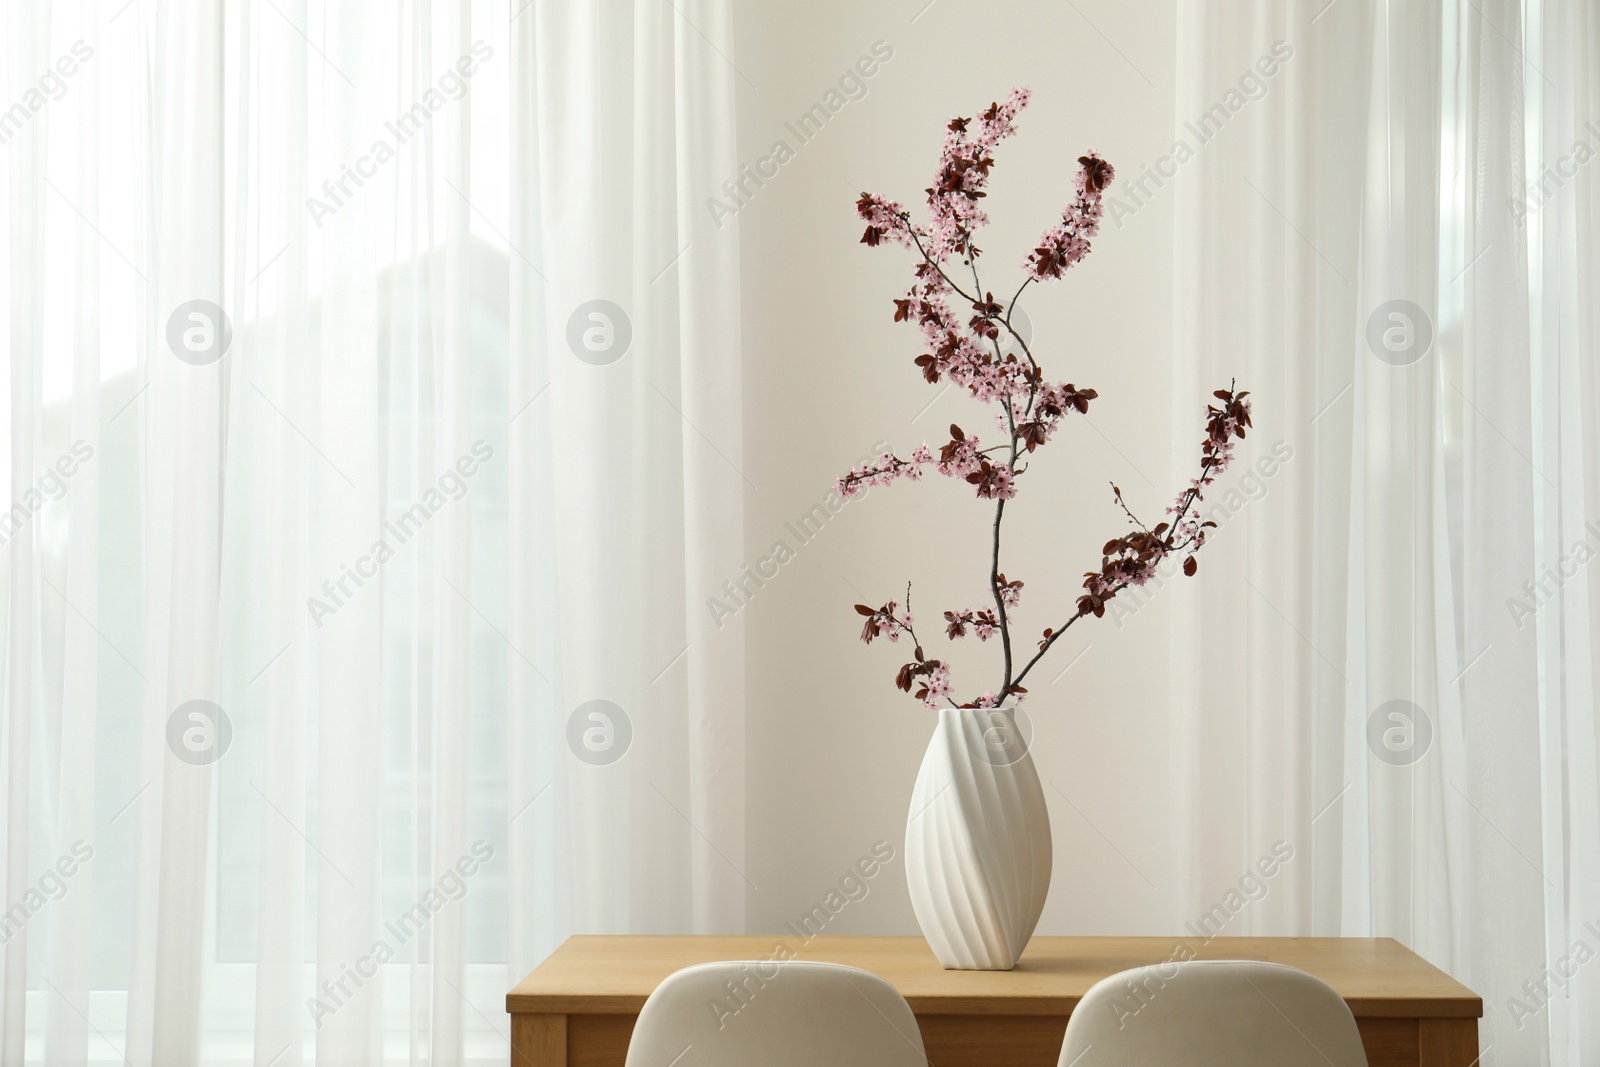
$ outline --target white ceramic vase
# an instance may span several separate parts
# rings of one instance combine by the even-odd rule
[[[908,885],[915,914],[926,938],[943,967],[951,969],[1008,970],[1014,967],[1031,937],[1042,912],[1052,874],[1052,844],[1048,812],[1040,780],[1011,708],[967,709],[943,708],[914,785],[907,829],[905,853]]]

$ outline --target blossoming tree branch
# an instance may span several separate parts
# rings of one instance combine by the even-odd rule
[[[1074,195],[1058,222],[1045,232],[1023,262],[1025,277],[1008,302],[998,301],[981,281],[974,234],[989,222],[982,206],[997,144],[1016,132],[1015,120],[1030,98],[1024,87],[972,119],[956,118],[948,124],[934,184],[925,191],[929,222],[916,224],[901,203],[867,192],[857,201],[857,212],[867,224],[861,243],[874,247],[890,241],[916,253],[913,285],[895,304],[894,320],[913,322],[930,348],[914,360],[928,384],[947,378],[984,405],[996,405],[1001,440],[988,446],[956,424],[936,455],[925,442],[904,459],[889,451],[849,471],[836,485],[843,498],[903,478],[919,480],[927,467],[972,485],[978,498],[995,501],[989,579],[992,604],[944,612],[946,636],[953,641],[972,632],[983,642],[998,637],[1003,654],[1001,685],[967,702],[955,701],[948,664],[926,656],[914,625],[908,584],[904,609],[892,599],[881,606],[855,605],[865,621],[861,639],[910,637],[915,653],[898,671],[896,685],[934,709],[944,700],[957,707],[994,707],[1023,697],[1027,675],[1067,630],[1081,618],[1103,616],[1106,603],[1127,587],[1145,585],[1167,557],[1184,556],[1183,573],[1194,575],[1197,555],[1214,523],[1200,520],[1195,506],[1232,457],[1234,439],[1243,439],[1251,423],[1248,393],[1219,388],[1208,408],[1199,471],[1153,528],[1140,521],[1113,483],[1113,497],[1133,529],[1105,543],[1099,568],[1087,572],[1075,606],[1060,623],[1044,629],[1034,648],[1018,653],[1013,646],[1013,626],[1024,583],[1001,572],[1002,520],[1034,453],[1049,442],[1070,413],[1086,414],[1096,390],[1048,381],[1029,344],[1012,325],[1012,318],[1028,286],[1059,278],[1088,254],[1102,214],[1102,197],[1115,172],[1111,164],[1093,152],[1079,158]],[[964,323],[956,311],[956,300],[971,308]]]

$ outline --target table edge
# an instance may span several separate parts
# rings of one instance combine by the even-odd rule
[[[1290,936],[1260,939],[1267,941],[1335,941],[1387,943],[1418,959],[1453,984],[1462,993],[1413,997],[1361,996],[1344,999],[1356,1018],[1483,1019],[1483,998],[1393,937],[1353,937],[1329,938]],[[906,997],[915,1014],[931,1016],[1067,1016],[1076,1007],[1083,994],[1047,995],[923,994]],[[536,968],[506,994],[506,1013],[513,1015],[605,1015],[638,1014],[649,995],[627,993],[520,992],[518,987],[529,981],[540,968]],[[631,935],[577,934],[571,935],[541,964],[541,968],[556,956],[585,942],[629,940]],[[1084,937],[1040,935],[1039,942],[1121,940],[1117,937]],[[873,940],[921,941],[916,935],[869,935]],[[696,935],[660,935],[670,940],[694,940]],[[736,938],[758,937],[762,935],[727,935]],[[1159,935],[1132,935],[1156,940]]]
[[[905,998],[916,1016],[1068,1016],[1076,1008],[1081,996],[1006,997],[912,996]],[[637,1015],[648,998],[636,995],[563,995],[507,993],[505,1012],[514,1015],[543,1014],[576,1015]],[[1355,1018],[1483,1018],[1482,997],[1404,999],[1359,997],[1345,1000]]]

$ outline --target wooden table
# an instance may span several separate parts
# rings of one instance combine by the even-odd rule
[[[670,973],[689,964],[721,960],[774,958],[780,944],[799,958],[843,963],[877,973],[903,993],[917,1017],[929,1062],[936,1067],[988,1067],[997,1064],[1055,1067],[1068,1017],[1082,996],[1097,980],[1130,967],[1189,957],[1254,959],[1289,964],[1321,977],[1345,998],[1358,1024],[1371,1067],[1470,1067],[1478,1058],[1477,1019],[1483,1015],[1481,998],[1392,939],[1221,937],[1210,940],[1150,937],[1036,937],[1013,972],[943,971],[921,937],[816,937],[806,942],[788,935],[744,936],[578,936],[565,943],[506,996],[512,1018],[512,1067],[623,1067],[631,1029],[648,994]]]

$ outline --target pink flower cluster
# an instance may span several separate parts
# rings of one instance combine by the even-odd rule
[[[945,612],[947,637],[953,640],[966,636],[969,625],[980,641],[987,641],[998,633],[1000,624],[996,616],[994,607]]]
[[[998,637],[1004,649],[1004,684],[958,707],[995,707],[1025,695],[1024,678],[1066,629],[1086,615],[1103,615],[1106,602],[1124,588],[1148,583],[1162,559],[1186,551],[1185,572],[1191,575],[1210,524],[1193,517],[1193,505],[1231,458],[1234,438],[1242,438],[1250,422],[1248,394],[1218,390],[1219,405],[1210,406],[1201,472],[1168,511],[1174,518],[1149,530],[1135,518],[1117,490],[1116,499],[1137,529],[1105,544],[1101,568],[1086,574],[1075,612],[1058,627],[1045,629],[1036,655],[1014,665],[1012,635],[1023,584],[1000,573],[1001,520],[1035,451],[1052,440],[1068,413],[1086,414],[1096,390],[1047,381],[1029,343],[1012,328],[1011,317],[1027,285],[1061,276],[1087,255],[1102,218],[1104,192],[1116,174],[1111,164],[1093,152],[1079,157],[1071,202],[1024,260],[1025,278],[1008,305],[982,286],[973,235],[990,221],[983,208],[996,145],[1016,132],[1016,118],[1029,101],[1027,89],[1017,89],[973,118],[955,118],[948,123],[933,183],[926,191],[928,222],[919,226],[900,202],[864,192],[855,207],[866,228],[860,242],[872,247],[892,242],[918,254],[911,286],[895,303],[894,320],[915,324],[927,347],[914,361],[927,384],[949,380],[982,404],[995,403],[1001,443],[987,447],[952,423],[949,440],[935,450],[924,442],[905,459],[889,451],[851,469],[835,485],[845,499],[901,478],[921,479],[927,467],[971,485],[977,497],[995,502],[990,580],[993,606],[944,612],[947,639],[957,639],[973,631],[981,642]],[[855,605],[865,620],[862,639],[911,637],[914,657],[899,668],[895,684],[930,708],[953,701],[948,664],[927,656],[913,628],[908,585],[905,613],[892,600],[881,606]]]
[[[914,620],[908,608],[905,612],[896,614],[897,604],[892,600],[881,607],[873,609],[864,605],[857,605],[857,611],[866,617],[861,637],[864,642],[870,644],[874,638],[881,636],[886,637],[892,642],[898,642],[902,633],[911,634],[914,640]]]
[[[1025,410],[1018,413],[1013,399],[1012,419],[1020,442],[1030,453],[1047,442],[1052,437],[1067,412],[1087,413],[1090,401],[1098,397],[1097,391],[1091,388],[1079,389],[1071,383],[1053,385],[1047,384],[1040,387],[1031,411]]]
[[[1083,259],[1090,250],[1089,238],[1097,232],[1103,209],[1103,190],[1114,178],[1115,171],[1111,164],[1091,151],[1078,159],[1080,167],[1075,180],[1075,197],[1063,213],[1061,222],[1044,233],[1035,249],[1025,260],[1024,268],[1032,279],[1060,278],[1065,271]]]
[[[1153,529],[1140,529],[1124,537],[1112,539],[1104,545],[1101,570],[1086,572],[1083,592],[1078,601],[1078,615],[1104,615],[1105,603],[1123,588],[1144,586],[1154,577],[1160,564],[1170,555],[1187,553],[1182,569],[1188,577],[1197,573],[1197,554],[1215,522],[1200,520],[1191,510],[1203,497],[1203,492],[1230,463],[1235,440],[1244,438],[1251,423],[1249,391],[1234,393],[1231,389],[1214,391],[1221,404],[1208,405],[1207,437],[1203,440],[1201,472],[1166,511],[1174,521],[1160,523]]]
[[[1002,500],[1010,499],[1016,495],[1015,475],[1011,467],[1004,463],[996,463],[984,458],[980,463],[979,469],[968,474],[966,480],[975,486],[978,498]]]
[[[876,248],[886,238],[909,249],[917,248],[917,240],[925,235],[918,230],[915,237],[909,218],[909,212],[899,202],[868,193],[863,193],[857,202],[857,214],[869,224],[860,242]]]
[[[958,320],[948,301],[955,291],[941,274],[922,275],[902,299],[896,300],[896,321],[915,321],[930,350],[915,360],[929,384],[947,377],[964,389],[975,399],[985,403],[1032,391],[1031,366],[1012,355],[1001,356],[987,333],[1000,330],[988,313],[979,313],[966,325]],[[988,306],[986,302],[974,305],[974,309]]]
[[[902,476],[916,481],[922,477],[922,467],[933,460],[925,444],[914,451],[910,460],[902,459],[889,452],[882,453],[872,461],[859,464],[835,482],[835,490],[842,498],[849,499],[856,497],[870,487],[888,485]]]
[[[965,478],[980,469],[984,457],[978,447],[980,442],[976,435],[970,436],[965,435],[958,425],[950,426],[951,440],[941,448],[938,466],[940,473],[950,477]]]
[[[932,464],[938,472],[948,477],[963,479],[975,486],[978,497],[1014,496],[1014,475],[1008,466],[991,462],[981,453],[977,436],[966,436],[959,426],[951,425],[952,440],[942,447],[937,461],[926,443],[918,446],[909,459],[903,459],[889,452],[882,453],[873,460],[854,467],[835,483],[835,490],[845,499],[853,498],[869,487],[887,485],[902,477],[915,481],[922,477],[924,467]]]
[[[988,217],[980,207],[994,161],[991,154],[1000,142],[1016,132],[1015,118],[1028,104],[1031,94],[1027,88],[1014,88],[1003,103],[995,102],[973,120],[958,118],[949,121],[933,185],[925,191],[932,224],[927,252],[932,260],[943,263],[951,254],[977,254],[971,243],[972,233],[988,224]]]
[[[1251,408],[1248,390],[1236,393],[1230,390],[1216,390],[1213,395],[1222,403],[1208,405],[1207,435],[1202,444],[1202,467],[1200,476],[1192,480],[1190,485],[1165,512],[1173,517],[1175,542],[1189,548],[1189,558],[1186,562],[1186,571],[1192,575],[1194,569],[1190,562],[1206,541],[1207,530],[1214,527],[1213,523],[1200,521],[1191,511],[1194,504],[1203,499],[1203,492],[1229,465],[1234,455],[1235,441],[1246,437],[1246,430],[1251,424]]]
[[[909,248],[919,247],[933,264],[944,264],[952,255],[975,256],[980,252],[971,244],[972,235],[990,222],[979,202],[987,196],[986,188],[994,160],[991,154],[998,144],[1016,132],[1016,118],[1031,99],[1030,89],[1015,87],[1003,103],[994,102],[974,119],[957,117],[948,123],[933,184],[925,190],[931,224],[927,229],[911,224],[909,213],[900,202],[865,192],[857,201],[857,213],[868,225],[861,242],[874,247],[888,239]]]

